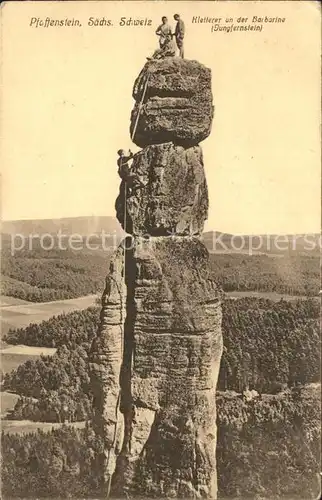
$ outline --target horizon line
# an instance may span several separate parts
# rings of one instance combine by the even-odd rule
[[[115,220],[119,225],[121,230],[124,231],[121,226],[116,216],[110,215],[98,215],[90,214],[92,215],[69,216],[57,217],[35,218],[8,219],[0,219],[0,224],[5,223],[25,222],[40,221],[50,221],[68,219],[72,219],[105,218],[110,218]],[[321,231],[312,231],[302,232],[304,231],[296,232],[259,232],[255,233],[239,232],[231,232],[223,231],[219,229],[210,229],[202,231],[202,234],[215,232],[223,234],[241,236],[256,236],[266,234],[277,236],[280,235],[303,235],[303,236],[308,234],[321,235]],[[7,234],[1,232],[1,234]]]

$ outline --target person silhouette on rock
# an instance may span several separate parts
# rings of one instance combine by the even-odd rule
[[[172,40],[173,36],[172,30],[170,25],[169,25],[167,17],[163,15],[162,20],[162,24],[159,25],[155,33],[159,36],[159,49],[154,52],[152,58],[147,58],[148,60],[153,59],[161,59],[165,57],[170,56],[170,57],[175,55],[175,48]]]
[[[118,173],[123,182],[126,183],[128,194],[131,194],[135,187],[141,187],[145,185],[140,181],[139,176],[131,171],[131,167],[129,165],[129,161],[134,158],[134,154],[129,150],[127,154],[124,149],[120,149],[117,153],[119,157],[117,161],[118,169]]]
[[[177,22],[175,29],[175,32],[173,36],[175,37],[177,46],[179,50],[179,54],[181,58],[184,58],[184,43],[185,27],[184,23],[180,17],[179,14],[174,14],[174,18]]]

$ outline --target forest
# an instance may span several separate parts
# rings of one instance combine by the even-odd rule
[[[10,329],[3,339],[10,344],[23,344],[31,346],[54,347],[60,347],[64,345],[69,349],[74,349],[84,343],[87,344],[87,348],[96,332],[98,326],[100,309],[99,307],[90,307],[80,311],[76,311],[65,314],[60,314],[38,324],[31,324],[25,328]]]
[[[217,394],[217,420],[218,430],[217,453],[217,464],[219,487],[218,498],[266,499],[288,498],[317,499],[319,492],[320,427],[320,406],[319,389],[308,388],[295,388],[276,395],[266,395],[248,402],[228,392]],[[95,476],[95,457],[100,448],[100,443],[96,438],[91,426],[87,423],[84,430],[66,426],[48,433],[40,431],[22,436],[2,433],[2,491],[5,498],[17,497],[30,498],[100,498],[98,479]]]
[[[234,253],[236,254],[210,254],[210,262],[213,276],[226,292],[233,291],[250,291],[273,292],[290,295],[317,296],[320,288],[320,272],[319,255],[290,254],[280,255],[251,255]]]
[[[317,499],[320,452],[320,400],[319,389],[320,369],[319,301],[315,297],[319,289],[319,261],[315,255],[221,255],[209,255],[213,277],[219,281],[225,291],[267,291],[308,297],[292,301],[247,297],[235,299],[226,297],[223,303],[223,327],[224,349],[218,381],[217,406],[218,441],[217,448],[219,498],[261,499],[296,498]],[[99,498],[99,485],[92,471],[100,445],[91,429],[92,397],[88,367],[88,355],[92,340],[97,331],[100,310],[98,306],[61,315],[28,327],[9,330],[4,340],[9,343],[57,348],[56,354],[27,361],[4,377],[1,389],[20,394],[14,408],[6,418],[59,423],[63,426],[48,433],[40,432],[25,435],[2,434],[2,491],[4,497],[43,498]],[[101,291],[107,271],[106,254],[54,250],[45,252],[37,248],[32,251],[21,251],[13,258],[6,252],[3,261],[2,293],[36,302],[70,298]],[[248,400],[242,392],[254,388],[258,396]],[[85,422],[85,429],[75,429],[72,422]]]
[[[306,500],[319,498],[320,485],[321,423],[321,404],[320,385],[311,385],[284,391],[276,395],[267,395],[247,401],[228,392],[217,394],[217,423],[218,427],[217,458],[219,498],[264,499],[292,499],[299,498]]]
[[[283,300],[276,302],[267,299],[246,297],[238,300],[227,299],[223,303],[223,324],[224,352],[222,358],[218,384],[220,390],[233,390],[240,392],[246,388],[268,393],[278,392],[282,388],[320,381],[320,355],[319,302],[313,299],[301,300],[290,302]]]
[[[50,250],[44,250],[34,243],[32,250],[27,249],[17,250],[12,257],[9,246],[5,246],[2,252],[2,294],[7,295],[34,302],[40,302],[73,298],[90,294],[101,292],[104,285],[104,278],[107,273],[107,264],[111,250],[104,251],[100,250],[90,251],[84,247],[78,251],[69,249],[65,250],[54,248]],[[233,291],[251,291],[272,292],[292,295],[317,296],[319,291],[319,255],[315,253],[309,254],[254,255],[240,254],[217,254],[210,254],[210,263],[212,275],[226,292]]]
[[[32,302],[47,302],[57,300],[61,300],[68,299],[72,298],[72,294],[65,290],[61,290],[54,288],[42,288],[37,286],[33,286],[25,282],[14,279],[7,276],[3,275],[1,281],[1,293],[6,296],[14,297]]]
[[[239,393],[247,389],[254,389],[261,393],[276,393],[289,387],[318,382],[320,373],[319,303],[312,299],[289,302],[282,300],[275,302],[267,299],[247,298],[237,299],[226,299],[223,303],[223,328],[224,348],[217,389],[222,391],[229,390]],[[39,360],[28,361],[5,376],[2,384],[3,390],[15,392],[21,396],[12,413],[11,418],[53,422],[80,421],[90,417],[92,397],[88,372],[88,353],[99,322],[99,307],[92,307],[82,311],[77,311],[52,318],[37,325],[31,325],[24,329],[10,330],[4,339],[11,344],[23,344],[35,346],[58,347],[54,356],[41,356]]]
[[[96,332],[99,319],[99,307],[92,307],[85,310],[60,315],[38,325],[34,324],[24,329],[9,331],[4,340],[12,344],[16,343],[37,346],[57,347],[56,353],[52,356],[41,356],[40,359],[27,361],[3,377],[2,389],[15,392],[21,396],[17,402],[10,418],[50,422],[81,421],[90,417],[91,413],[92,396],[88,371],[88,354],[92,340]]]
[[[109,253],[95,252],[89,253],[85,251],[59,250],[44,250],[37,248],[31,251],[27,250],[17,251],[13,257],[8,250],[2,253],[2,280],[1,293],[10,296],[33,302],[40,302],[73,298],[101,292],[104,285],[104,278],[107,273],[107,264],[109,257]]]

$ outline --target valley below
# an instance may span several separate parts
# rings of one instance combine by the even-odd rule
[[[319,259],[317,255],[260,254],[224,253],[210,254],[212,276],[224,290],[223,319],[224,354],[222,358],[217,389],[217,416],[218,436],[217,455],[220,498],[276,498],[305,496],[313,499],[317,488],[317,466],[319,451],[320,366],[319,315]],[[60,472],[65,479],[54,484],[57,496],[66,494],[61,485],[68,484],[68,494],[86,498],[91,495],[91,473],[88,465],[95,446],[90,433],[92,413],[92,395],[88,372],[88,353],[99,322],[100,301],[110,255],[102,252],[77,254],[55,250],[47,253],[37,249],[31,253],[21,251],[14,258],[5,255],[4,278],[0,309],[2,334],[0,347],[2,381],[1,404],[1,421],[4,460],[7,464],[4,478],[5,490],[11,497],[26,491],[32,496],[40,462],[34,471],[26,458],[25,448],[40,456],[45,453],[48,464],[57,459],[49,452],[53,442],[70,464],[70,472]],[[49,464],[43,475],[52,484],[52,468]],[[16,464],[24,463],[21,472]],[[42,491],[43,483],[36,487]]]

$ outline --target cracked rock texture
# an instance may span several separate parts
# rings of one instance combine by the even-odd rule
[[[94,415],[93,420],[94,431],[102,438],[102,455],[98,457],[103,483],[107,482],[115,469],[117,454],[121,448],[123,437],[123,421],[117,419],[116,409],[120,395],[120,385],[119,380],[122,361],[123,343],[123,325],[126,312],[125,306],[126,294],[125,284],[123,279],[124,267],[124,248],[120,245],[111,260],[109,273],[106,279],[106,284],[102,299],[102,307],[100,317],[100,326],[97,335],[92,344],[89,360],[89,365],[92,389],[94,397],[93,406]],[[116,446],[114,451],[113,447],[114,441]]]
[[[133,141],[139,147],[173,141],[174,143],[194,145],[207,138],[210,133],[213,115],[213,107],[211,85],[211,71],[203,65],[196,61],[191,61],[175,57],[151,61],[145,65],[134,85],[133,96],[136,101],[131,117],[131,124],[130,131],[132,136],[146,80],[148,78],[148,87],[138,121],[136,132]]]
[[[201,234],[208,214],[208,191],[205,177],[201,146],[195,146],[186,148],[170,143],[166,143],[147,147],[135,155],[132,167],[132,171],[140,181],[136,183],[132,190],[127,192],[127,210],[126,219],[124,217],[124,184],[121,185],[120,194],[116,202],[117,217],[123,228],[126,221],[127,232],[136,235],[176,235]]]
[[[94,400],[94,414],[93,425],[102,449],[96,458],[94,474],[99,474],[104,495],[110,491],[113,498],[217,498],[216,459],[216,387],[222,351],[221,312],[221,292],[211,277],[208,251],[199,239],[208,213],[208,194],[201,148],[198,143],[210,134],[213,113],[210,70],[196,61],[189,61],[177,58],[147,62],[135,83],[133,96],[137,102],[132,113],[131,128],[133,132],[146,78],[149,71],[148,88],[133,141],[144,149],[135,155],[127,182],[123,180],[116,203],[117,217],[129,235],[112,258],[102,302],[101,323],[90,354],[90,366]]]
[[[129,444],[120,454],[114,480],[116,492],[121,495],[136,494],[151,496],[205,497],[216,498],[216,459],[215,450],[216,436],[215,393],[222,348],[221,323],[221,293],[209,274],[208,251],[197,238],[177,237],[153,237],[149,239],[135,238],[133,253],[127,265],[135,272],[128,281],[128,291],[132,301],[128,335],[132,345],[130,385],[128,393],[122,392],[131,404],[131,421],[124,440]]]

